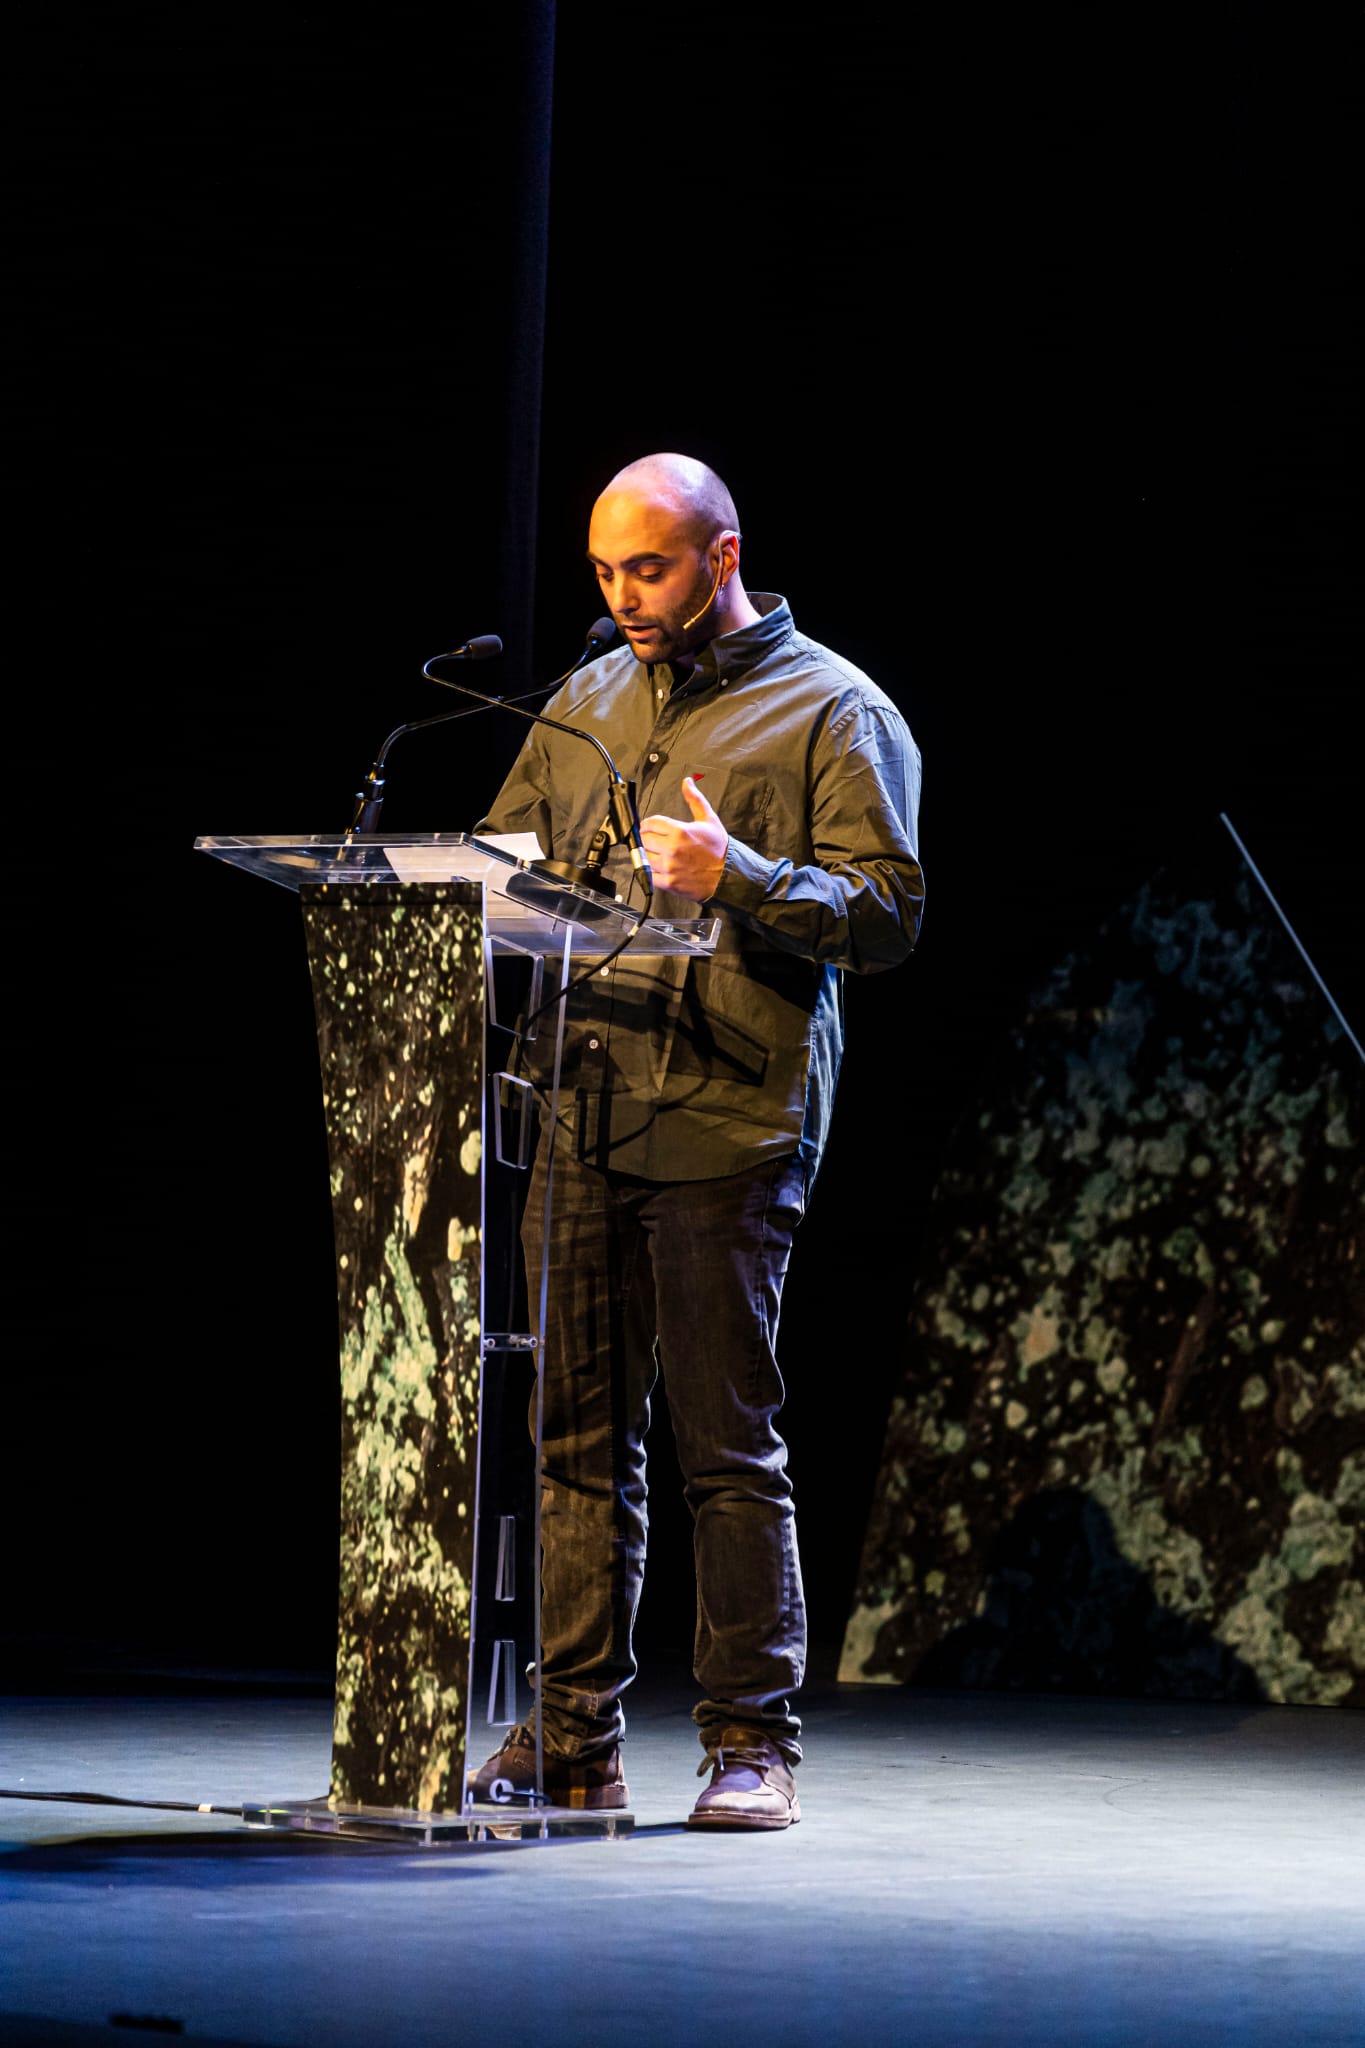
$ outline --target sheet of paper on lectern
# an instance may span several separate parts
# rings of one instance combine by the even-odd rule
[[[505,879],[516,871],[480,854],[477,848],[469,845],[455,849],[438,845],[385,845],[384,854],[397,880],[410,883],[448,880],[454,877],[485,882],[496,896],[503,896]],[[545,857],[535,833],[483,834],[480,843],[511,855],[516,860],[535,861]]]
[[[487,884],[487,891],[500,900],[499,917],[504,925],[509,919],[529,920],[533,907],[513,900],[504,889],[510,874],[518,874],[521,868],[508,868],[499,860],[490,860],[474,846],[385,846],[385,857],[401,883],[443,883],[453,878]],[[481,837],[481,846],[491,846],[517,860],[544,860],[544,851],[534,831],[489,831]]]
[[[480,843],[494,847],[518,859],[530,862],[544,860],[545,854],[536,834],[528,832],[502,834],[492,833],[479,835]]]

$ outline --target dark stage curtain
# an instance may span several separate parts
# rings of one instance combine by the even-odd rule
[[[832,1143],[786,1298],[790,1430],[815,1630],[837,1647],[906,1336],[905,1274],[956,1122],[1028,988],[1221,809],[1229,812],[1355,1028],[1360,1031],[1358,765],[1345,739],[1359,678],[1356,480],[1360,292],[1351,208],[1357,25],[1269,10],[793,10],[773,4],[622,17],[522,0],[491,8],[234,8],[208,3],[30,11],[11,48],[21,169],[18,591],[27,634],[9,710],[18,750],[5,1064],[27,1127],[2,1195],[14,1283],[6,1425],[23,1477],[3,1492],[13,1637],[99,1641],[223,1663],[328,1666],[335,1576],[336,1362],[326,1163],[307,977],[296,907],[190,851],[195,833],[340,829],[379,740],[451,701],[419,675],[425,657],[484,631],[507,642],[498,688],[557,673],[601,607],[583,557],[590,500],[619,462],[676,446],[715,462],[739,498],[749,583],[785,592],[802,627],[865,667],[900,703],[925,751],[926,931],[909,968],[848,988],[851,1043]],[[493,715],[398,743],[384,818],[394,830],[455,829],[477,818],[521,737]],[[662,1438],[647,1628],[685,1648],[690,1629],[687,1540]]]
[[[426,656],[487,630],[506,641],[497,688],[530,681],[554,30],[553,0],[442,11],[400,2],[381,11],[158,5],[69,10],[15,39],[25,190],[19,500],[33,558],[17,729],[29,734],[11,812],[20,842],[46,848],[12,898],[5,1063],[29,1126],[3,1194],[15,1272],[5,1433],[20,1472],[3,1493],[7,1553],[31,1562],[8,1578],[4,1629],[20,1673],[89,1653],[328,1668],[336,1558],[335,1317],[317,1064],[298,910],[190,851],[197,832],[342,829],[373,751],[392,726],[454,704],[419,674]],[[387,820],[397,830],[470,824],[501,770],[476,721],[394,750]]]

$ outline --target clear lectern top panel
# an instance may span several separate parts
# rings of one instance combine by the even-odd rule
[[[639,928],[650,955],[677,954],[706,958],[714,952],[720,928],[719,919],[673,920],[646,918],[602,895],[540,871],[535,864],[464,833],[443,834],[387,834],[377,838],[348,840],[344,835],[226,835],[197,837],[194,848],[296,891],[309,883],[351,886],[469,880],[484,883],[487,926],[495,938],[532,952],[562,952],[566,932],[572,931],[574,956],[607,952]]]

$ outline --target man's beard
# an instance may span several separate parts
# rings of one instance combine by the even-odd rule
[[[649,664],[667,663],[671,665],[694,659],[717,631],[713,590],[716,583],[715,573],[703,571],[695,587],[684,600],[652,621],[655,630],[648,642],[637,650],[637,658]],[[694,622],[689,629],[686,621]]]

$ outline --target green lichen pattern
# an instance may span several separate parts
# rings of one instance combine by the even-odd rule
[[[1040,990],[951,1147],[914,1288],[906,1384],[894,1403],[841,1665],[842,1678],[1365,1705],[1365,1319],[1361,1276],[1365,1181],[1361,1060],[1253,875],[1213,848],[1195,878],[1159,875]]]
[[[341,1384],[341,1531],[338,1650],[331,1793],[335,1801],[423,1812],[454,1812],[461,1806],[468,1697],[480,1339],[481,1148],[483,959],[478,885],[368,885],[347,892],[334,884],[302,891],[321,1062],[337,1258]]]

